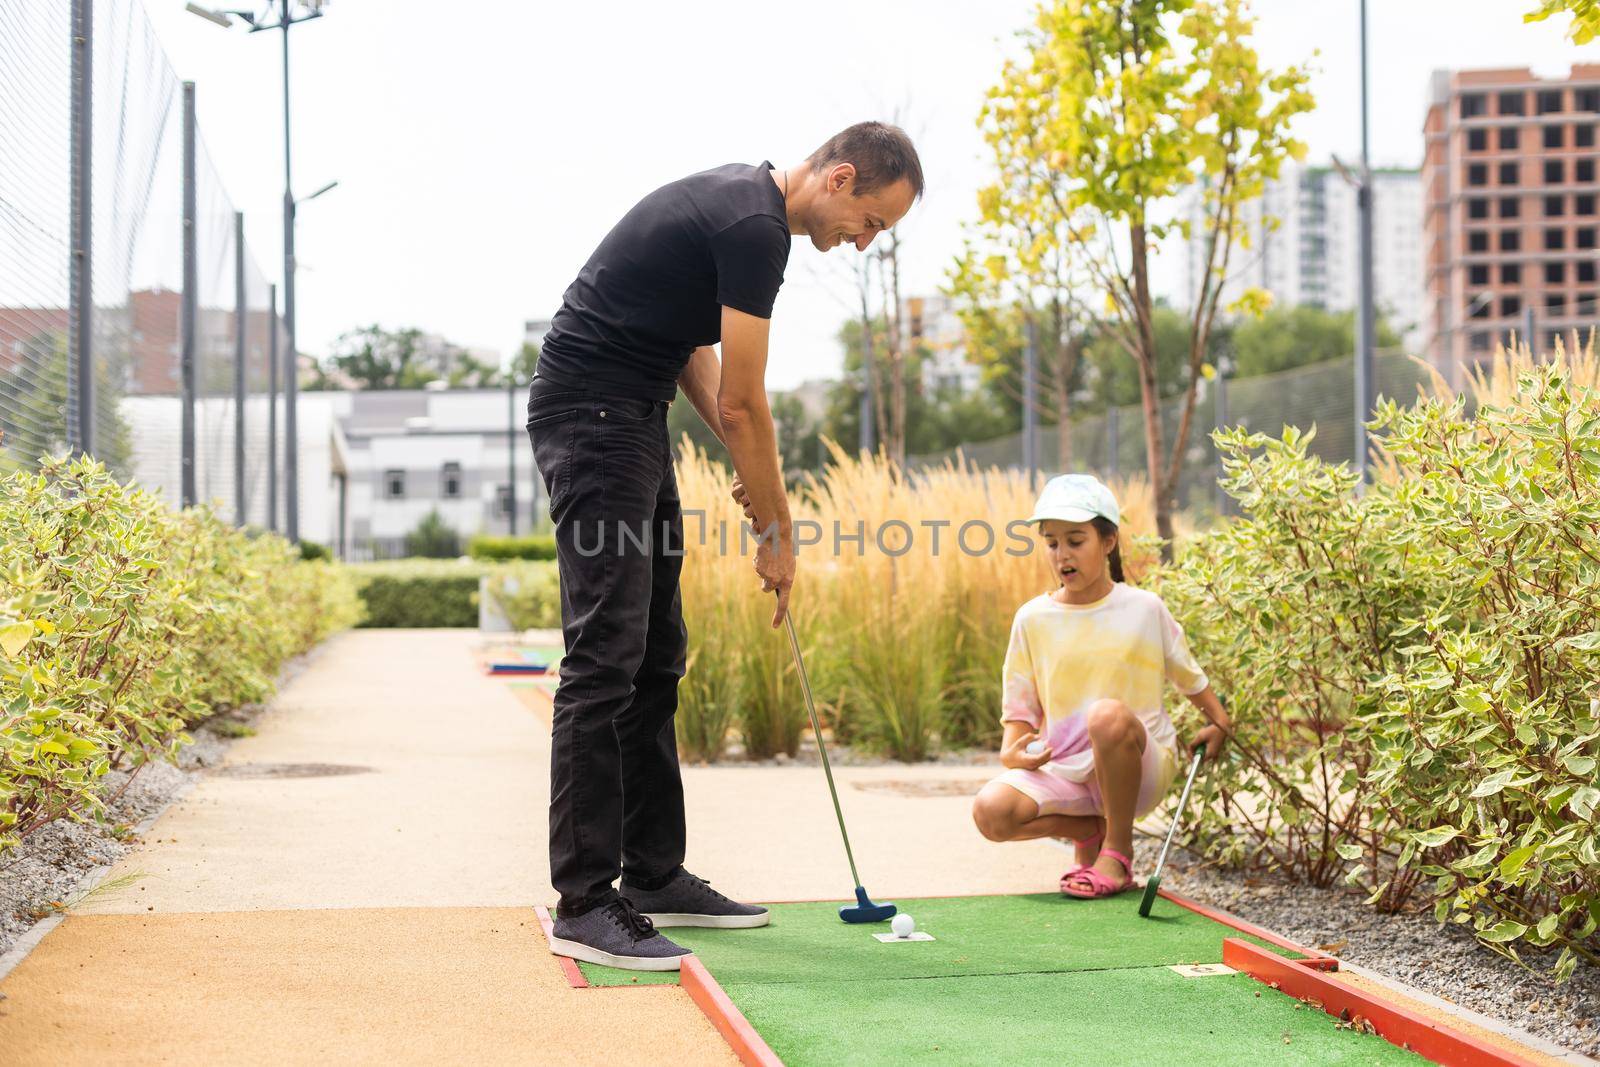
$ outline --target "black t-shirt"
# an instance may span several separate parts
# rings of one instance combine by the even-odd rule
[[[694,348],[719,342],[722,305],[768,319],[784,275],[791,242],[782,194],[770,175],[771,163],[756,166],[733,164],[695,174],[657,189],[632,208],[603,240],[568,289],[543,344],[535,373],[560,385],[637,398],[672,400],[676,394],[676,382]]]

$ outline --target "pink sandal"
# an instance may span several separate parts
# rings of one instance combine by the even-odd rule
[[[1083,846],[1095,848],[1098,853],[1098,848],[1104,840],[1105,832],[1101,831],[1081,840],[1065,839],[1073,841],[1074,846]],[[1085,866],[1092,866],[1092,862],[1088,865],[1076,865],[1069,869],[1061,878],[1063,884],[1069,878],[1085,869]]]
[[[1134,883],[1131,874],[1131,859],[1116,850],[1102,847],[1099,855],[1110,856],[1124,867],[1124,878],[1119,884],[1092,866],[1081,867],[1064,875],[1060,883],[1061,893],[1079,899],[1096,899],[1115,895],[1133,887]],[[1088,884],[1086,890],[1083,885],[1084,881]]]

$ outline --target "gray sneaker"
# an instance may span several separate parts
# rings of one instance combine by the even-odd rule
[[[553,954],[617,968],[645,971],[679,971],[681,962],[691,951],[669,940],[655,931],[651,922],[623,898],[575,917],[565,918],[558,915],[553,918],[553,931],[549,943]]]
[[[711,888],[707,882],[680,868],[673,880],[658,889],[646,890],[631,886],[624,880],[619,889],[620,894],[657,926],[672,927],[754,928],[767,925],[770,917],[766,908],[738,903]]]

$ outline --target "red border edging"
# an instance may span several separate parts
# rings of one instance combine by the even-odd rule
[[[1281,948],[1301,954],[1307,958],[1296,962],[1317,971],[1331,972],[1339,970],[1337,958],[1296,943],[1221,910],[1196,902],[1161,887],[1158,895],[1189,910]]]
[[[697,956],[691,955],[683,960],[680,970],[680,985],[711,1022],[742,1062],[749,1067],[782,1067],[782,1062],[733,1003]]]
[[[1346,1020],[1365,1019],[1386,1041],[1437,1062],[1465,1067],[1533,1067],[1537,1062],[1491,1046],[1473,1037],[1426,1018],[1406,1008],[1382,1001],[1355,987],[1331,978],[1300,961],[1290,960],[1236,938],[1223,939],[1223,963],[1297,999],[1318,1001],[1327,1014]]]
[[[576,961],[569,957],[557,956],[564,974],[572,988],[591,988]],[[534,907],[547,941],[553,937],[553,922],[547,907],[540,905]]]

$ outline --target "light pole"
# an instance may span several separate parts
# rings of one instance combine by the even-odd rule
[[[1375,397],[1374,378],[1375,374],[1374,355],[1375,339],[1373,241],[1373,187],[1369,148],[1367,1],[1360,0],[1361,144],[1361,173],[1358,194],[1359,216],[1360,292],[1355,387],[1357,405],[1355,431],[1356,464],[1361,486],[1365,486],[1368,474],[1368,447],[1366,421],[1371,418]]]
[[[260,15],[240,10],[214,11],[192,2],[186,6],[190,12],[224,27],[231,27],[235,16],[248,25],[251,33],[273,29],[282,30],[285,183],[283,207],[283,250],[284,318],[286,338],[285,446],[286,537],[298,544],[297,345],[296,341],[294,224],[296,204],[292,192],[290,121],[289,30],[294,24],[322,17],[327,0],[268,0]]]

